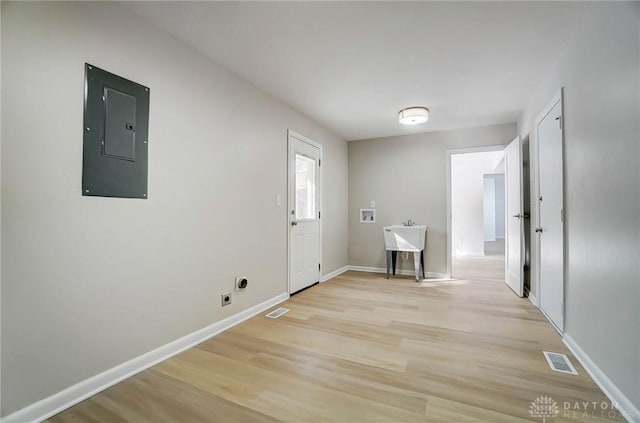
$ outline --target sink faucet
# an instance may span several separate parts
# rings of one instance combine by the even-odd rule
[[[406,222],[406,226],[414,226],[415,224],[412,219],[408,219],[407,224]]]

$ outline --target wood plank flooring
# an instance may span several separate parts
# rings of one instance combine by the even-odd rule
[[[263,313],[199,345],[111,387],[48,420],[52,423],[73,422],[381,422],[500,422],[543,421],[529,414],[531,402],[542,396],[549,396],[559,405],[559,415],[547,422],[624,421],[617,412],[612,420],[599,409],[565,415],[564,402],[607,402],[606,398],[563,344],[560,338],[541,314],[528,300],[516,297],[503,282],[492,280],[427,280],[417,285],[410,277],[396,277],[389,280],[378,274],[348,272],[296,295],[282,305],[291,310],[278,319],[265,318]],[[571,358],[579,373],[575,376],[551,372],[541,350],[563,352]]]
[[[455,278],[462,279],[478,279],[487,280],[504,281],[505,263],[505,256],[500,253],[495,255],[477,256],[456,256],[452,257],[452,274]]]

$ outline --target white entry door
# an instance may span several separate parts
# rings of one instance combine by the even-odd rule
[[[538,119],[536,124],[537,134],[538,160],[538,218],[536,232],[538,239],[539,263],[538,272],[540,308],[557,328],[562,332],[564,323],[563,307],[564,299],[564,239],[563,216],[563,162],[562,129],[563,121],[561,96],[557,96]]]
[[[320,226],[321,152],[320,146],[305,138],[289,130],[289,152],[288,156],[289,174],[289,186],[288,190],[289,206],[289,292],[293,293],[312,285],[320,280],[321,247]]]
[[[524,294],[524,279],[523,275],[524,269],[523,265],[524,247],[523,227],[524,221],[522,190],[522,156],[520,139],[516,138],[504,149],[505,157],[505,171],[506,215],[505,219],[506,225],[505,266],[505,283],[521,298]]]

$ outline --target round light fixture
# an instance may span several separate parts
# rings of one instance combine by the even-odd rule
[[[428,116],[429,110],[425,107],[410,107],[404,109],[399,112],[398,117],[399,123],[406,125],[415,125],[424,123],[428,121]]]

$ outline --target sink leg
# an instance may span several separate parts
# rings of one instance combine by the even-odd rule
[[[387,250],[386,253],[386,263],[387,267],[386,272],[386,279],[389,279],[390,275],[391,261],[392,252],[389,250]]]
[[[419,282],[420,280],[419,275],[420,277],[420,256],[417,251],[413,253],[416,282]]]
[[[397,251],[392,251],[392,263],[393,273],[394,277],[396,273],[396,267],[397,255]]]

